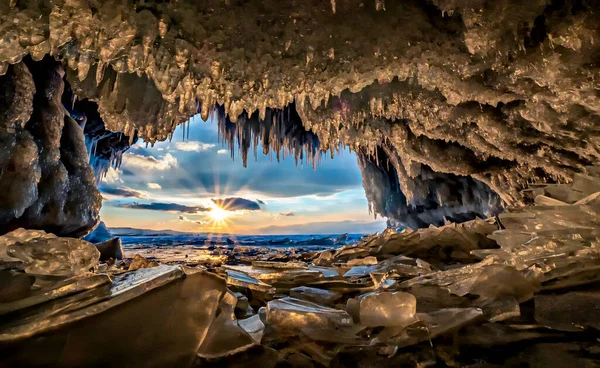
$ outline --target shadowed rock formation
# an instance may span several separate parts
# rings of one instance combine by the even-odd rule
[[[97,224],[101,200],[101,196],[96,188],[81,129],[69,115],[61,103],[64,85],[63,80],[64,72],[61,65],[50,58],[38,62],[22,62],[10,67],[5,75],[0,78],[2,95],[0,99],[0,136],[2,153],[0,157],[0,232],[2,233],[21,227],[40,229],[60,235],[81,236]]]
[[[109,0],[26,1],[18,0],[1,3],[0,75],[28,54],[36,61],[49,53],[67,65],[67,78],[75,94],[95,102],[106,129],[132,136],[136,134],[150,142],[167,139],[177,126],[199,111],[205,120],[216,105],[229,124],[246,124],[236,127],[245,158],[250,147],[278,126],[296,127],[282,132],[267,144],[276,150],[302,151],[311,158],[344,145],[359,153],[367,196],[375,213],[412,226],[443,223],[444,218],[458,220],[496,213],[502,205],[522,205],[525,200],[520,191],[532,182],[568,182],[574,173],[600,161],[599,28],[599,1],[549,1],[417,0],[397,2],[348,0],[326,1],[275,1],[181,0],[176,2]],[[248,119],[262,121],[258,130],[248,127]]]

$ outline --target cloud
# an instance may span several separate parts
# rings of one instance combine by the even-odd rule
[[[181,151],[196,151],[194,152],[206,151],[216,146],[215,144],[211,144],[195,141],[188,141],[184,142],[176,142],[175,145],[176,148]]]
[[[120,174],[124,173],[123,172],[122,170],[113,168],[114,167],[110,167],[106,173],[106,174],[102,180],[102,182],[107,183],[123,183],[123,179],[120,178]]]
[[[123,159],[123,163],[126,167],[133,168],[131,167],[139,168],[145,170],[165,170],[178,166],[177,159],[169,153],[165,155],[158,159],[153,156],[146,156],[134,153],[125,153]]]
[[[119,206],[123,208],[134,209],[147,210],[158,211],[171,212],[194,213],[210,211],[210,208],[199,206],[189,206],[180,204],[172,203],[167,203],[153,202],[148,204],[140,203],[130,203],[122,204]]]
[[[246,210],[247,211],[256,211],[261,210],[260,205],[256,202],[244,198],[234,197],[229,198],[219,199],[212,198],[212,201],[218,206],[228,211]]]
[[[288,217],[295,216],[295,213],[293,211],[289,211],[287,212],[281,212],[276,215],[279,216]]]
[[[220,149],[216,152],[219,154],[225,154],[229,153],[229,151],[225,149]]]
[[[130,188],[124,187],[117,187],[117,188],[109,186],[101,186],[100,189],[101,193],[117,196],[124,197],[141,198],[145,198],[147,197],[145,193]]]
[[[208,221],[196,220],[189,219],[188,217],[181,215],[180,216],[179,214],[178,219],[183,222],[187,222],[194,223],[200,225],[204,225],[209,223]]]
[[[162,189],[162,187],[157,183],[147,183],[147,187],[151,189]]]

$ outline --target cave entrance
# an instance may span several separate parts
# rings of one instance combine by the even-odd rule
[[[100,217],[113,232],[121,233],[146,231],[225,234],[297,235],[314,236],[318,234],[337,235],[344,233],[364,234],[382,231],[386,225],[385,219],[374,220],[370,214],[355,153],[343,149],[333,158],[326,154],[317,159],[313,150],[318,149],[318,141],[312,143],[309,138],[290,138],[289,126],[283,133],[266,134],[250,119],[233,123],[219,118],[219,114],[214,114],[205,123],[198,115],[176,128],[171,140],[150,145],[138,138],[127,151],[121,153],[115,164],[100,171],[99,188],[104,198]],[[249,134],[254,129],[257,134]]]

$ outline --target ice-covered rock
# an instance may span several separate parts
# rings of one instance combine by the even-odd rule
[[[23,266],[26,273],[35,275],[56,276],[73,276],[82,274],[89,271],[98,264],[100,253],[92,243],[73,238],[62,238],[40,231],[19,229],[0,238],[0,244],[6,245],[6,252],[8,256],[23,262]]]

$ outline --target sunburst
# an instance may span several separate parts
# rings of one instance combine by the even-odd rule
[[[224,221],[229,215],[228,211],[217,206],[210,210],[209,214],[212,219],[214,223],[220,223]]]

